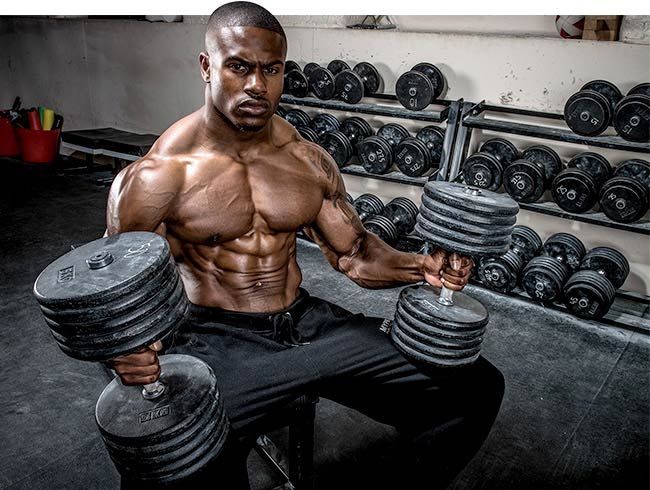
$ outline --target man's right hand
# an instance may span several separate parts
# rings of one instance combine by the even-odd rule
[[[160,377],[160,366],[157,352],[162,349],[162,343],[158,341],[153,344],[134,353],[113,359],[108,362],[109,366],[116,371],[125,386],[143,385],[155,382]]]

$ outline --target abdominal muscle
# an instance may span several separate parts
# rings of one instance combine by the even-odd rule
[[[271,312],[284,309],[296,300],[302,277],[296,259],[296,233],[264,233],[256,231],[234,240],[213,245],[206,245],[183,242],[168,235],[168,239],[190,302],[198,305],[242,312]]]

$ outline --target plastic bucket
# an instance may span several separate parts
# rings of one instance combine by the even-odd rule
[[[20,128],[16,128],[21,155],[24,162],[37,163],[51,163],[55,160],[59,152],[60,135],[61,129],[52,130],[48,131],[44,130],[35,130]]]
[[[20,154],[20,149],[17,140],[14,127],[8,118],[0,118],[0,156],[16,156]]]

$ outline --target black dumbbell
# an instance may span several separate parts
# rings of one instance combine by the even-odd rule
[[[394,154],[395,163],[401,172],[410,177],[420,177],[429,171],[433,165],[433,159],[427,145],[420,139],[416,137],[407,137],[400,142],[395,149]]]
[[[310,71],[308,78],[309,87],[312,93],[318,98],[324,100],[332,99],[336,95],[335,84],[335,76],[342,71],[346,69],[350,69],[349,65],[343,61],[339,60],[332,60],[326,68],[320,66],[310,67]]]
[[[359,217],[362,222],[373,216],[380,214],[384,208],[383,202],[376,196],[372,194],[367,193],[361,195],[356,199],[354,200],[353,205]]]
[[[618,135],[626,140],[636,142],[646,142],[650,141],[650,83],[642,83],[632,88],[616,105],[614,109],[613,124]]]
[[[342,168],[348,164],[352,156],[358,154],[358,145],[367,137],[372,135],[373,131],[371,126],[365,119],[358,117],[351,117],[344,120],[340,125],[339,130],[323,134],[318,142],[334,159],[339,167]]]
[[[314,62],[308,62],[303,69],[303,73],[308,77],[314,69],[319,67],[320,65]]]
[[[305,139],[313,143],[318,143],[319,139],[318,135],[316,131],[310,127],[306,126],[300,126],[296,128],[299,134]]]
[[[614,300],[616,291],[625,281],[629,273],[629,263],[623,254],[617,250],[609,247],[596,247],[586,254],[580,264],[580,270],[573,274],[566,283],[564,293],[564,301],[568,310],[577,316],[584,318],[600,318],[606,314]]]
[[[353,70],[347,69],[341,70],[335,77],[334,81],[335,85],[335,96],[339,99],[351,104],[355,104],[361,101],[363,97],[376,93],[382,89],[383,83],[381,76],[375,67],[371,64],[367,62],[360,62],[354,66]]]
[[[284,116],[285,121],[286,120],[296,128],[302,126],[309,127],[311,122],[311,118],[307,113],[300,109],[292,109],[288,110]]]
[[[409,71],[401,75],[397,80],[395,90],[398,101],[406,108],[412,110],[422,110],[434,100],[439,98],[444,92],[446,87],[446,81],[444,76],[440,70],[434,65],[430,63],[419,63]]]
[[[363,223],[363,224],[367,231],[371,232],[377,235],[381,240],[390,245],[394,244],[398,238],[399,232],[393,223],[386,217],[378,214],[368,218]]]
[[[339,130],[341,125],[339,120],[331,114],[327,113],[317,113],[312,119],[310,125],[311,129],[313,129],[319,137],[320,137],[326,133]]]
[[[518,158],[518,150],[512,143],[502,138],[493,138],[483,143],[478,152],[471,155],[463,162],[462,169],[463,179],[467,184],[493,191],[495,191],[502,185],[503,169]]]
[[[567,164],[567,168],[559,173],[554,179],[551,187],[553,199],[561,209],[574,213],[583,213],[588,211],[597,203],[600,189],[610,176],[612,169],[607,159],[599,154],[591,152],[583,152],[573,157]]]
[[[519,159],[508,165],[503,171],[503,184],[506,191],[518,202],[529,203],[537,201],[544,193],[555,177],[562,169],[562,162],[558,154],[552,148],[542,145],[533,145],[525,150]]]
[[[540,254],[544,256],[552,257],[567,266],[572,273],[579,268],[581,261],[585,254],[586,250],[581,240],[572,234],[566,233],[556,233],[548,238],[544,243],[541,249]]]
[[[478,261],[478,276],[486,287],[499,292],[508,293],[512,291],[518,283],[524,266],[537,254],[542,245],[541,238],[534,230],[526,226],[518,225],[513,228],[510,248],[505,255],[498,257],[484,257]]]
[[[307,76],[303,72],[299,64],[294,61],[289,60],[285,62],[284,69],[284,83],[283,92],[299,98],[302,98],[307,96],[309,92],[309,84]]]
[[[574,133],[586,136],[596,136],[604,132],[610,124],[615,107],[622,97],[620,90],[610,82],[602,80],[594,80],[586,84],[576,93],[571,96],[567,101],[564,108],[564,118],[568,126]]]
[[[445,129],[436,126],[430,125],[420,128],[416,134],[416,138],[424,142],[429,150],[431,156],[432,162],[438,164],[442,158],[443,145],[445,137]]]
[[[276,108],[275,113],[281,117],[284,118],[287,112],[287,109],[280,105],[279,104]]]
[[[381,215],[389,219],[397,229],[399,235],[406,235],[411,233],[415,225],[418,212],[418,206],[412,201],[405,197],[397,197],[386,204],[381,213]]]
[[[360,143],[358,152],[360,161],[365,170],[374,174],[384,174],[389,171],[393,164],[394,160],[394,151],[397,145],[405,138],[409,136],[409,132],[400,124],[390,123],[383,126],[378,130],[376,135],[367,137]]]
[[[637,221],[648,211],[650,180],[650,163],[640,159],[631,159],[620,163],[614,171],[613,177],[606,181],[600,192],[599,202],[601,210],[608,217],[614,221],[626,223]]]

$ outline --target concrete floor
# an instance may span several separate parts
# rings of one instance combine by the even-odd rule
[[[488,307],[491,317],[482,352],[506,377],[506,394],[495,426],[479,453],[452,485],[452,489],[649,489],[650,336],[577,319],[562,313],[471,286],[466,289]],[[17,167],[1,160],[4,175],[0,197],[0,235],[2,244],[0,322],[2,330],[0,372],[0,489],[117,489],[119,480],[97,433],[93,416],[94,402],[108,380],[101,366],[70,359],[57,348],[30,292],[35,277],[50,262],[74,245],[102,236],[107,189],[93,185],[99,174],[73,174],[35,167]],[[324,399],[317,406],[315,463],[318,489],[341,489],[348,472],[384,471],[391,458],[393,428],[379,425],[356,412]],[[332,270],[314,245],[301,241],[298,255],[304,274],[304,286],[311,292],[349,309],[391,318],[399,290],[365,291]],[[251,458],[250,472],[256,489],[270,485],[268,473],[258,460]],[[278,433],[276,443],[283,445],[284,434]]]

